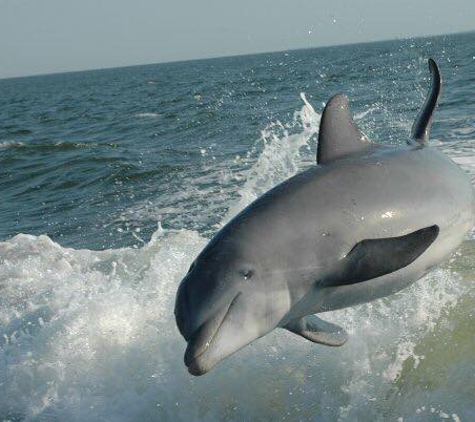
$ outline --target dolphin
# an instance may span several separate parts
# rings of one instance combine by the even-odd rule
[[[407,145],[393,146],[370,142],[353,121],[345,95],[336,95],[326,104],[320,125],[316,165],[292,177],[265,193],[228,222],[211,240],[195,260],[178,288],[175,307],[176,324],[187,344],[184,360],[191,375],[204,375],[225,358],[278,327],[288,330],[313,342],[331,346],[342,346],[349,338],[344,329],[315,315],[319,313],[344,308],[390,295],[414,283],[452,254],[474,224],[475,206],[473,189],[467,174],[448,157],[428,144],[432,116],[438,101],[441,84],[440,72],[434,60],[429,59],[431,82],[427,98],[415,121]]]

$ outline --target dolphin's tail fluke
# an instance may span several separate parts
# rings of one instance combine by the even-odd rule
[[[441,78],[438,66],[431,57],[428,61],[431,74],[431,85],[424,104],[413,124],[411,137],[412,141],[421,145],[425,145],[429,138],[430,131],[434,109],[436,108],[440,93],[441,85]]]

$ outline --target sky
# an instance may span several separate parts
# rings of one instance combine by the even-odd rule
[[[89,69],[273,51],[449,33],[475,30],[475,0],[469,0],[252,0],[75,0],[0,0],[0,78]]]

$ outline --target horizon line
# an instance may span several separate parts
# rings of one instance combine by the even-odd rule
[[[252,53],[241,53],[225,55],[208,56],[206,57],[155,62],[136,64],[132,64],[75,70],[56,71],[45,73],[37,73],[15,76],[0,77],[0,81],[48,76],[96,71],[137,67],[172,64],[220,59],[252,56],[266,54],[283,53],[297,51],[311,50],[358,45],[382,43],[394,41],[417,40],[427,38],[433,38],[466,34],[475,33],[475,29],[471,30],[416,36],[405,36],[387,39],[344,43],[331,44],[311,47],[302,47],[280,50],[263,51]]]

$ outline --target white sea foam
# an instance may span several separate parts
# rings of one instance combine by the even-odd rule
[[[26,145],[23,142],[10,140],[8,141],[0,141],[0,149],[5,149],[19,147]]]
[[[345,327],[350,333],[350,340],[344,347],[336,349],[315,345],[283,330],[275,331],[225,361],[207,376],[197,379],[188,375],[183,364],[184,342],[174,324],[173,305],[176,287],[192,261],[208,240],[191,230],[171,231],[159,227],[150,241],[139,249],[128,248],[101,251],[77,250],[62,247],[46,236],[19,235],[0,244],[0,420],[64,421],[245,420],[382,420],[389,414],[416,420],[419,414],[427,415],[431,406],[439,417],[461,414],[458,410],[426,402],[425,391],[403,399],[407,404],[387,399],[398,394],[398,383],[405,381],[405,374],[422,366],[425,360],[424,339],[431,336],[445,314],[455,307],[470,291],[469,285],[460,281],[459,276],[448,269],[439,269],[405,291],[385,299],[323,316]],[[308,164],[303,148],[310,147],[318,131],[320,116],[302,95],[304,104],[289,124],[278,122],[264,129],[260,140],[261,152],[245,177],[237,203],[231,205],[224,222],[260,194]]]
[[[368,115],[379,109],[376,107],[370,107],[370,108],[362,112],[358,113],[355,114],[354,117],[355,120],[361,120],[365,118]]]
[[[161,117],[161,114],[159,113],[147,112],[143,112],[145,113],[140,113],[134,114],[133,118],[134,117],[139,118],[157,118]]]

